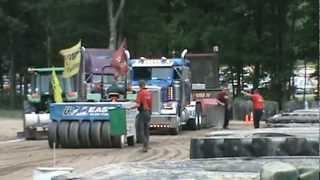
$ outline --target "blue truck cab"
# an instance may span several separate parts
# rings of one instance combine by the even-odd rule
[[[131,59],[129,62],[130,69],[131,83],[133,90],[138,91],[140,86],[138,86],[139,80],[145,80],[146,86],[152,93],[152,113],[151,117],[150,128],[163,128],[170,129],[173,134],[178,134],[182,125],[186,124],[189,118],[189,114],[186,108],[190,103],[191,97],[191,83],[190,64],[189,60],[183,58],[174,58],[168,59],[164,57],[157,59],[149,59],[142,57],[139,59]]]

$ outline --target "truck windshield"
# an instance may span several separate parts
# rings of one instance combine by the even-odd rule
[[[34,87],[34,88],[38,88],[38,90],[41,94],[48,93],[48,94],[50,93],[49,88],[50,90],[51,80],[51,74],[40,74],[42,75],[37,75],[36,78],[36,83]]]
[[[51,90],[50,90],[52,85],[51,84],[51,71],[50,73],[40,74],[36,75],[36,81],[33,82],[35,82],[33,85],[32,89],[34,92],[37,87],[38,89],[38,91],[42,94],[51,94]],[[74,90],[75,90],[75,85],[72,79],[67,79],[62,77],[62,74],[57,72],[57,75],[59,79],[60,85],[64,92],[68,92]]]
[[[111,84],[113,82],[114,76],[114,75],[109,74],[107,75],[102,75],[104,76],[100,75],[93,75],[92,78],[92,82],[95,83],[100,83],[101,81],[102,76],[103,78],[103,80],[105,84]]]
[[[133,80],[142,80],[140,79],[147,80],[152,80],[150,79],[157,80],[165,80],[172,79],[173,77],[173,69],[169,67],[137,67],[133,68]]]

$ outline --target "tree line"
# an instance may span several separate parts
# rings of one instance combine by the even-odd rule
[[[133,57],[146,56],[171,56],[174,52],[178,52],[185,48],[192,52],[205,52],[212,51],[212,46],[219,46],[220,54],[220,63],[228,66],[236,75],[237,84],[242,84],[243,67],[249,65],[254,66],[253,86],[258,87],[260,79],[264,77],[266,73],[270,74],[271,80],[270,91],[274,100],[284,101],[290,96],[286,93],[290,90],[290,78],[293,74],[294,63],[298,60],[317,63],[319,48],[318,44],[319,28],[319,2],[315,0],[266,0],[262,1],[252,0],[204,0],[200,1],[184,0],[141,0],[137,1],[123,0],[7,0],[0,0],[0,49],[0,62],[1,66],[0,75],[8,74],[12,78],[18,73],[25,76],[27,67],[63,66],[63,62],[57,51],[73,45],[81,39],[84,47],[107,48],[115,49],[122,39],[127,38],[128,47]],[[12,90],[11,94],[14,99],[16,79],[11,78]],[[242,86],[237,86],[236,92],[240,92]],[[2,87],[2,77],[0,83]]]

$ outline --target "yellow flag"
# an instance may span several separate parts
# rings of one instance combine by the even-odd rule
[[[81,41],[79,41],[76,45],[70,48],[66,49],[60,51],[60,53],[64,58],[64,72],[63,76],[67,78],[72,76],[78,73],[80,68],[81,56]]]
[[[56,74],[55,70],[53,70],[52,73],[52,77],[51,81],[53,89],[54,95],[54,101],[57,103],[63,102],[62,95],[62,88],[61,88],[59,80]]]

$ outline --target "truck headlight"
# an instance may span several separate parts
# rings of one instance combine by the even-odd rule
[[[165,109],[173,109],[174,108],[174,104],[170,102],[165,102],[167,103],[163,103],[162,108]]]

